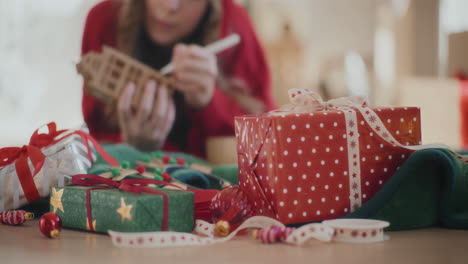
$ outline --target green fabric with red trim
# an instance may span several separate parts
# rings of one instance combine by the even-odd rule
[[[105,150],[119,162],[122,168],[131,169],[137,168],[137,161],[142,161],[149,162],[154,157],[161,159],[167,159],[167,163],[175,165],[182,160],[185,165],[189,165],[194,164],[201,165],[210,169],[213,175],[227,181],[232,184],[238,184],[238,172],[237,165],[232,165],[212,166],[206,161],[185,153],[174,153],[158,151],[149,153],[139,151],[129,145],[123,144],[103,144]],[[220,185],[206,174],[188,167],[182,167],[171,172],[171,176],[178,180],[202,189],[221,189]],[[109,172],[117,173],[117,169],[113,168],[99,156],[94,164],[88,171],[89,174],[94,174],[98,175],[102,173]],[[147,169],[145,170],[155,174],[155,179],[162,180],[162,172],[157,169]],[[128,178],[142,178],[137,174],[128,176]]]

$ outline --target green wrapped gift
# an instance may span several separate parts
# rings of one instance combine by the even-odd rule
[[[64,227],[87,230],[105,233],[109,230],[128,232],[161,231],[163,226],[164,208],[163,195],[144,193],[134,193],[120,190],[115,188],[111,189],[94,189],[97,187],[71,186],[59,188],[51,188],[50,211],[55,213],[60,216]],[[168,199],[167,227],[167,231],[192,232],[194,225],[194,197],[192,192],[159,188],[151,188],[166,194]],[[89,191],[89,202],[86,194],[88,189],[93,189]],[[91,212],[90,218],[87,217],[89,208]]]

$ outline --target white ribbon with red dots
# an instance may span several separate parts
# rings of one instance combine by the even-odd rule
[[[240,226],[226,237],[218,238],[214,236],[214,225],[201,220],[197,220],[194,233],[168,232],[138,232],[132,233],[109,231],[109,234],[114,245],[118,247],[142,248],[157,248],[183,246],[198,246],[207,245],[224,242],[232,239],[241,230],[252,228],[268,228],[273,226],[284,227],[284,225],[275,219],[262,216],[256,216],[248,219]],[[321,224],[310,224],[297,229],[290,234],[285,242],[291,244],[300,245],[313,238],[323,241],[331,241],[335,232],[333,228],[325,226]]]
[[[284,226],[280,222],[274,219],[265,217],[257,216],[248,219],[234,231],[226,237],[222,238],[215,238],[214,233],[214,225],[202,220],[196,220],[195,225],[194,233],[186,233],[165,231],[157,232],[140,232],[132,233],[109,231],[113,244],[118,247],[154,247],[158,248],[163,247],[188,246],[200,246],[223,242],[230,240],[240,231],[247,228],[267,228],[273,226]]]
[[[350,193],[349,197],[350,201],[350,210],[353,211],[358,208],[362,205],[362,201],[361,197],[362,193],[361,188],[361,173],[360,164],[359,137],[356,112],[351,110],[346,109],[342,109],[345,117],[348,155],[348,164],[349,186]]]
[[[167,232],[140,232],[132,233],[108,231],[114,246],[129,248],[156,248],[186,246],[201,246],[225,242],[231,240],[239,231],[250,228],[259,228],[267,229],[273,227],[286,227],[275,219],[262,216],[256,216],[248,219],[234,231],[226,237],[218,238],[214,236],[214,225],[201,220],[196,220],[196,227],[193,233]],[[320,241],[327,242],[335,241],[340,242],[363,243],[384,241],[383,228],[389,225],[387,222],[374,220],[354,219],[340,219],[338,220],[325,221],[322,223],[314,223],[305,225],[290,232],[280,241],[293,245],[301,245],[312,239],[316,239]],[[276,238],[271,238],[270,242],[267,237],[265,243],[272,243],[277,242]]]

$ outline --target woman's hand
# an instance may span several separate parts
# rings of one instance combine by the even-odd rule
[[[129,144],[134,146],[139,149],[149,151],[159,149],[162,147],[172,127],[175,119],[175,106],[173,101],[168,92],[168,89],[164,86],[157,86],[154,81],[149,81],[146,85],[138,110],[132,109],[131,104],[133,96],[135,92],[135,85],[132,83],[128,84],[123,93],[119,98],[117,107],[119,123],[123,138],[123,140]]]
[[[187,45],[179,44],[175,47],[172,61],[174,68],[173,72],[175,79],[175,88],[183,93],[186,101],[192,108],[199,109],[203,108],[209,104],[213,96],[215,83],[218,73],[216,58],[216,56],[196,45]]]

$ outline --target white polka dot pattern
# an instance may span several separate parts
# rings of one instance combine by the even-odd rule
[[[419,109],[414,107],[389,109],[382,106],[378,112],[366,114],[355,110],[356,120],[346,120],[347,111],[342,109],[338,110],[318,111],[312,114],[304,113],[284,116],[266,114],[258,116],[250,116],[236,117],[236,132],[238,140],[239,180],[241,185],[258,200],[265,200],[265,205],[258,204],[258,209],[275,212],[271,214],[285,224],[318,221],[342,216],[369,200],[395,172],[398,166],[409,157],[412,151],[393,144],[389,144],[383,139],[392,137],[401,142],[409,142],[412,146],[417,144],[421,139]],[[386,129],[375,125],[371,127],[367,124],[377,124],[377,117],[384,122]],[[361,121],[365,121],[365,125],[360,125]],[[274,210],[268,210],[269,205]],[[382,131],[388,130],[387,135]],[[354,131],[348,127],[355,127]],[[280,201],[285,204],[279,205]],[[276,129],[280,125],[280,130]],[[391,122],[387,123],[388,118]]]

